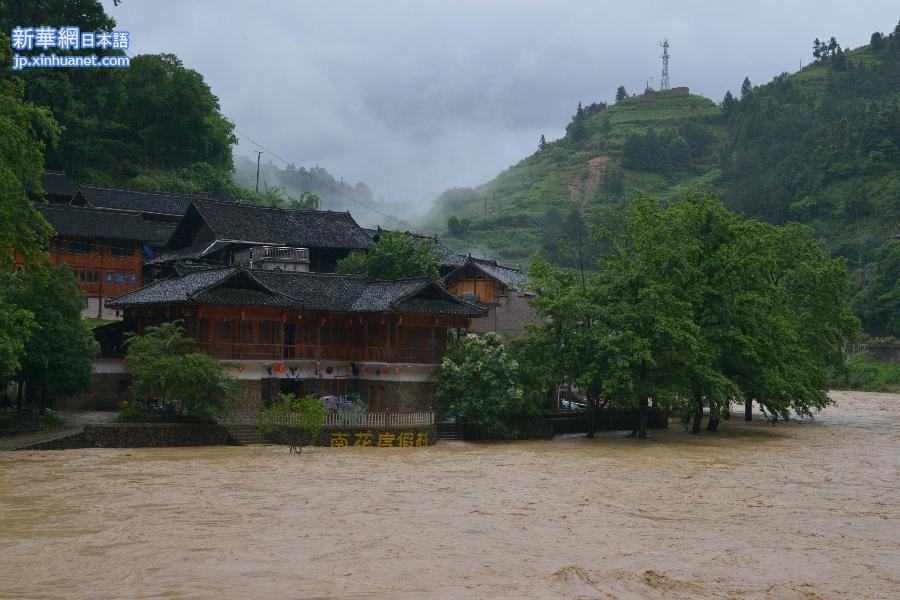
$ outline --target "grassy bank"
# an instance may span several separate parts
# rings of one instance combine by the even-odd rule
[[[847,360],[845,373],[834,373],[830,382],[832,389],[844,389],[880,392],[895,392],[900,391],[900,364],[882,361],[874,357],[871,353],[863,352],[852,356]]]

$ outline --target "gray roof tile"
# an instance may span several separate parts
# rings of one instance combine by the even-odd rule
[[[37,208],[57,232],[60,237],[85,239],[103,239],[117,241],[132,241],[162,244],[166,242],[174,229],[174,225],[144,220],[140,214],[131,212],[86,208],[55,204],[37,204]]]

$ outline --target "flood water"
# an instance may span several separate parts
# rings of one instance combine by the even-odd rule
[[[224,599],[359,598],[900,598],[900,435],[900,395],[835,393],[838,402],[812,422],[779,424],[723,422],[720,433],[695,437],[674,426],[643,442],[608,433],[593,441],[573,436],[556,440],[483,445],[444,442],[430,448],[307,449],[299,457],[278,446],[23,452],[0,453],[0,598],[175,598]]]

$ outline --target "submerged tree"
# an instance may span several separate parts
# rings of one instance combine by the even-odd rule
[[[509,439],[517,437],[519,432],[516,422],[534,416],[538,407],[528,403],[521,387],[516,380],[518,365],[506,351],[499,337],[491,332],[480,336],[470,334],[444,357],[437,386],[437,398],[443,404],[446,413],[461,416],[465,421],[468,435],[486,439]]]
[[[809,229],[795,224],[784,228],[741,219],[712,197],[690,197],[667,206],[640,196],[621,214],[611,213],[597,234],[609,247],[598,262],[599,270],[578,290],[577,277],[539,262],[530,274],[536,282],[533,306],[546,320],[531,333],[538,339],[561,336],[560,355],[574,371],[572,379],[602,401],[626,402],[639,410],[637,437],[644,437],[648,404],[678,407],[697,433],[706,407],[709,411],[711,431],[733,403],[756,400],[772,419],[786,419],[790,411],[804,416],[827,405],[827,373],[842,361],[842,347],[856,332],[856,322],[847,308],[847,271],[841,261],[831,259],[815,242]]]
[[[280,422],[285,424],[283,428],[287,436],[290,447],[289,453],[301,454],[303,445],[309,445],[315,442],[320,433],[328,414],[328,410],[323,403],[313,393],[298,398],[294,393],[280,393],[278,402],[263,411],[262,417],[258,425],[259,430],[266,435],[272,434],[276,426],[272,422],[273,418],[284,417]]]

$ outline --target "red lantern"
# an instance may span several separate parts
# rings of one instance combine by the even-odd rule
[[[402,315],[399,318],[399,325],[403,325],[404,319]]]
[[[326,323],[326,321],[325,317],[322,317],[320,320],[320,327],[324,327]]]
[[[238,371],[242,373],[243,373],[245,369],[246,368],[242,365],[238,367]]]
[[[245,313],[242,309],[242,311],[240,311],[240,320],[242,320],[242,322],[245,318]]]
[[[348,327],[352,327],[353,325],[353,319],[351,318],[349,319],[348,320]]]
[[[363,369],[362,370],[363,374],[368,374],[368,367],[367,365],[363,365]]]
[[[386,376],[388,373],[388,367],[386,366],[384,366],[382,371]]]
[[[435,327],[438,327],[439,325],[439,318],[435,317],[433,323]]]

